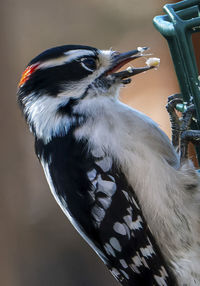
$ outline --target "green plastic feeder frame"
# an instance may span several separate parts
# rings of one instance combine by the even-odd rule
[[[185,102],[189,103],[193,102],[196,108],[196,115],[197,122],[192,124],[192,129],[200,129],[200,79],[197,66],[196,59],[193,46],[192,37],[192,33],[200,33],[200,0],[185,0],[177,3],[171,4],[166,4],[163,8],[166,14],[161,16],[157,16],[152,20],[155,26],[161,34],[165,37],[168,42],[169,47],[173,61],[179,84],[181,93]],[[200,164],[200,149],[199,145],[196,149],[197,153],[197,157]],[[199,49],[200,47],[200,41],[199,43]]]

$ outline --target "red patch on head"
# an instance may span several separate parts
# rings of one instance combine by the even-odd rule
[[[35,64],[28,66],[22,74],[18,87],[20,87],[28,80],[32,73],[36,70],[39,65],[38,63],[36,64]]]

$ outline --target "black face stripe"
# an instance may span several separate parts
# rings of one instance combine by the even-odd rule
[[[21,93],[28,94],[34,92],[38,94],[42,93],[46,93],[49,95],[55,96],[59,93],[65,90],[64,85],[69,84],[74,81],[79,81],[87,76],[93,72],[86,69],[81,64],[81,58],[94,58],[96,61],[98,57],[98,50],[95,48],[86,46],[78,45],[66,45],[64,46],[56,47],[45,51],[36,57],[30,62],[28,66],[33,65],[37,62],[39,64],[38,68],[33,72],[27,80],[20,88]],[[65,55],[63,54],[75,50],[85,50],[86,54],[76,58],[69,62],[64,63],[60,65],[49,67],[42,67],[42,64],[50,60],[62,57]],[[88,50],[93,52],[93,55],[87,55]],[[41,68],[39,67],[41,63]]]
[[[90,87],[89,85],[88,87],[82,95],[78,98],[69,98],[69,101],[64,105],[62,105],[58,108],[57,113],[59,115],[67,115],[71,117],[71,116],[76,117],[80,119],[80,116],[83,122],[83,119],[86,120],[86,116],[83,115],[85,114],[75,113],[73,109],[73,108],[80,103],[80,101],[84,99],[87,95],[87,92]]]
[[[92,58],[98,61],[99,51],[98,49],[92,47],[81,45],[67,45],[63,46],[52,48],[45,51],[36,57],[30,62],[28,66],[35,65],[37,62],[38,66],[28,77],[24,83],[20,87],[18,92],[20,105],[23,106],[22,99],[29,94],[33,93],[39,97],[44,94],[52,96],[56,96],[66,90],[66,85],[72,86],[75,82],[79,82],[94,72],[92,70],[85,68],[81,61],[83,58],[86,59]],[[73,60],[68,62],[64,62],[59,65],[52,66],[48,66],[48,61],[55,59],[55,60],[65,56],[65,53],[78,50],[83,50],[82,56],[77,53],[77,57],[75,52]],[[93,52],[90,56],[86,53],[89,51]],[[47,66],[41,66],[47,62]],[[83,89],[83,95],[85,90]],[[86,54],[84,54],[84,49]]]
[[[63,116],[61,115],[65,115],[72,116],[72,113],[74,117],[73,110],[74,106],[78,104],[80,100],[81,99],[75,98],[70,98],[68,102],[64,105],[60,106],[57,111],[57,114]]]
[[[31,93],[32,92],[40,93],[40,92],[44,93],[48,93],[48,95],[56,96],[59,93],[65,90],[65,85],[70,84],[74,81],[74,82],[79,81],[83,79],[92,73],[92,71],[87,70],[83,67],[81,65],[79,61],[76,60],[71,62],[61,65],[48,68],[42,68],[35,71],[21,88],[21,90],[27,94]]]

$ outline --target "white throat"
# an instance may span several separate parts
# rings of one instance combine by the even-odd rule
[[[25,112],[27,115],[27,119],[30,124],[30,127],[32,133],[34,128],[36,134],[38,138],[42,138],[45,143],[49,142],[53,136],[66,134],[73,121],[73,118],[70,118],[66,115],[59,115],[57,112],[59,107],[65,105],[68,101],[68,97],[53,97],[45,95],[38,98],[33,94],[29,95],[29,99],[25,101]]]
[[[30,125],[31,132],[35,132],[38,138],[43,140],[45,144],[51,141],[52,137],[58,136],[62,136],[66,135],[69,129],[78,119],[73,114],[69,116],[66,114],[59,114],[58,111],[60,107],[64,106],[68,103],[71,98],[76,99],[81,98],[81,93],[79,89],[74,89],[72,98],[72,90],[68,90],[62,93],[57,97],[46,95],[42,95],[39,97],[33,93],[24,98],[23,103],[25,106],[24,112],[27,114],[27,120]],[[80,115],[80,122],[83,119],[82,114],[86,115],[86,116],[95,118],[97,114],[107,109],[107,105],[110,106],[110,101],[115,101],[118,96],[120,85],[113,87],[106,92],[100,89],[96,90],[93,85],[88,91],[87,97],[80,101],[74,108],[75,113]]]

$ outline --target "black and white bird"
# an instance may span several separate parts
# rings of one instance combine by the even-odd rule
[[[137,285],[158,285],[162,286],[177,285],[200,286],[200,251],[199,178],[191,162],[187,160],[180,162],[180,158],[168,138],[150,118],[120,102],[118,98],[120,88],[131,81],[129,77],[153,67],[133,68],[117,71],[126,63],[144,55],[145,48],[139,48],[126,53],[120,53],[110,50],[100,50],[92,47],[75,45],[67,45],[47,50],[32,60],[25,70],[19,83],[18,102],[35,137],[35,150],[44,170],[51,191],[60,207],[73,225],[103,261],[117,280],[124,286]]]

